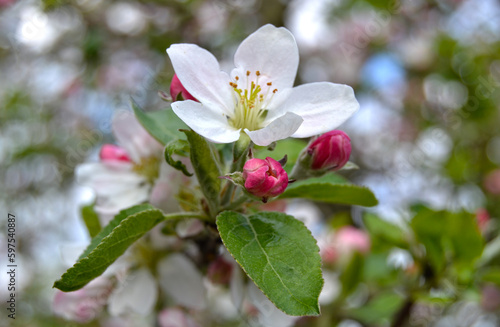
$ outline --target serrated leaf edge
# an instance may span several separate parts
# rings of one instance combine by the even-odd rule
[[[238,259],[236,259],[226,245],[225,241],[221,238],[222,242],[230,254],[243,270],[245,273],[252,281],[266,296],[277,308],[286,314],[293,316],[303,316],[292,313],[286,312],[282,309],[270,298],[267,295],[248,273]],[[321,251],[317,243],[317,241],[312,234],[312,232],[307,228],[303,222],[290,215],[285,215],[294,219],[303,225],[309,234],[315,241],[316,248],[318,253]],[[317,316],[321,315],[321,310],[318,302],[318,306],[315,308],[305,304],[301,301],[298,300],[296,301],[308,307],[313,308],[316,314],[310,316]],[[319,266],[319,274],[318,274],[321,278],[321,290],[324,286],[324,279],[322,275],[321,265],[322,267],[321,260]],[[273,270],[280,280],[285,288],[294,299],[296,299],[294,295],[293,295],[282,281],[280,276],[279,276],[271,265]],[[224,211],[218,214],[220,215],[226,212],[230,212],[239,214],[244,216],[247,221],[249,222],[249,217],[240,213],[232,211]],[[257,242],[263,251],[266,255],[266,259],[269,261],[267,254],[262,248],[259,241],[256,239]],[[249,223],[253,231],[255,235],[257,235],[252,225]],[[218,229],[219,227],[217,218],[216,223]],[[316,300],[319,301],[319,293]]]
[[[115,232],[116,227],[128,220],[135,218],[137,215],[155,211],[159,213],[163,216],[163,212],[159,209],[146,209],[148,210],[141,211],[135,214],[129,216],[121,221],[119,225],[118,225],[105,237],[101,241],[88,255],[80,259],[61,276],[61,278],[56,281],[53,286],[54,287],[64,291],[55,285],[61,284],[64,277],[68,275],[72,270],[77,269],[80,265],[86,261],[90,260],[89,256],[96,251],[101,248],[106,241],[106,239],[110,238]],[[101,268],[105,265],[96,265],[91,269]],[[81,287],[74,289],[68,289],[68,291],[72,291],[80,289]],[[118,257],[110,263],[108,267],[117,260]],[[120,244],[123,240],[112,245],[113,246]],[[82,286],[83,288],[88,282]]]

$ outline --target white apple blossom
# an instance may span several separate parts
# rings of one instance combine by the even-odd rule
[[[105,224],[121,210],[143,202],[148,201],[162,209],[166,210],[167,202],[174,190],[171,185],[177,185],[171,182],[176,178],[183,178],[162,160],[163,148],[140,124],[131,112],[126,112],[115,116],[112,123],[113,133],[120,146],[104,145],[102,149],[99,162],[85,163],[77,167],[76,174],[78,183],[92,188],[96,194],[96,202],[95,209],[100,215]]]
[[[359,107],[352,88],[348,86],[326,82],[311,83],[293,87],[299,60],[298,47],[292,34],[286,28],[278,28],[269,24],[262,27],[245,39],[236,51],[234,58],[235,67],[230,74],[221,71],[216,58],[206,50],[192,44],[174,44],[167,51],[178,78],[189,93],[200,102],[188,100],[172,102],[172,109],[186,124],[199,134],[216,143],[230,143],[239,139],[240,133],[244,131],[255,144],[265,146],[275,141],[289,137],[308,137],[330,131],[337,127],[352,115]]]

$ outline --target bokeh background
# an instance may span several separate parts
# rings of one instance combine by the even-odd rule
[[[328,81],[352,85],[362,108],[340,128],[350,135],[353,145],[352,160],[361,168],[348,174],[354,183],[370,186],[381,203],[370,211],[398,225],[412,218],[410,207],[418,203],[437,210],[464,210],[487,217],[493,227],[487,241],[496,237],[498,229],[495,224],[500,214],[500,5],[497,0],[291,0],[184,0],[146,1],[60,0],[30,1],[0,0],[0,149],[1,267],[6,266],[6,216],[9,211],[17,216],[17,248],[19,296],[16,326],[77,326],[52,315],[53,282],[65,269],[61,248],[86,244],[88,237],[79,216],[79,207],[93,200],[92,191],[74,183],[74,169],[79,163],[95,159],[100,144],[113,142],[110,126],[113,113],[128,109],[131,96],[146,110],[162,109],[167,106],[156,93],[168,90],[173,71],[165,50],[173,43],[195,43],[211,51],[225,66],[230,67],[236,46],[248,35],[266,23],[287,27],[296,36],[301,58],[296,84],[318,81]],[[483,287],[479,284],[471,296],[455,300],[449,305],[421,307],[424,322],[413,326],[498,326],[499,291],[496,285],[489,291],[498,305],[488,312],[481,301]],[[6,276],[2,272],[0,279],[2,303],[5,295]],[[354,207],[350,213],[354,221],[359,220],[361,209]],[[12,323],[1,310],[0,322]]]

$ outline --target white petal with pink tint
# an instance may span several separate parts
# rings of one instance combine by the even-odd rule
[[[228,74],[221,71],[219,64],[214,56],[208,51],[193,44],[173,44],[167,51],[177,75],[182,84],[191,95],[199,101],[212,108],[219,108],[220,112],[228,114],[231,113],[230,109],[233,104],[233,99],[232,90],[229,85],[230,79]]]
[[[158,319],[158,323],[160,327],[199,327],[199,325],[190,317],[182,310],[178,308],[167,308],[169,309],[162,310],[159,314]]]
[[[200,310],[206,308],[206,300],[205,289],[201,273],[196,267],[192,261],[182,254],[178,253],[174,253],[158,263],[158,270],[160,285],[165,292],[179,304],[191,309]]]
[[[155,279],[148,269],[142,268],[131,273],[118,287],[111,295],[109,299],[109,306],[108,308],[111,315],[120,315],[132,311],[142,315],[146,315],[152,312],[153,308],[156,303],[158,290]]]
[[[126,162],[114,161],[103,163],[87,163],[78,166],[75,172],[77,182],[93,189],[97,196],[95,208],[97,212],[107,216],[113,216],[121,210],[146,201],[148,200],[151,187],[145,178],[133,172],[133,164]]]
[[[159,142],[154,139],[142,126],[135,117],[133,113],[126,111],[122,111],[113,117],[112,128],[115,136],[119,145],[124,148],[134,163],[140,163],[141,158],[146,158],[156,154],[163,149]]]
[[[108,278],[102,276],[95,279],[81,289],[73,292],[64,292],[57,290],[54,299],[53,306],[53,310],[55,314],[68,320],[72,320],[81,323],[89,322],[95,319],[100,313],[106,304],[111,291],[112,284]]]

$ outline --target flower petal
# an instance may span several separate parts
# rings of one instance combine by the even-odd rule
[[[115,316],[128,312],[133,311],[141,315],[147,315],[151,312],[157,299],[158,291],[154,277],[146,268],[142,268],[129,275],[122,285],[115,290],[111,295],[109,299],[109,306],[108,308],[111,314]]]
[[[359,104],[355,98],[353,90],[350,86],[324,82],[306,84],[293,88],[291,94],[281,106],[275,110],[270,110],[266,119],[272,121],[274,117],[282,115],[286,112],[291,112],[301,116],[304,121],[292,137],[302,138],[320,134],[330,131],[336,128],[340,125],[359,109]]]
[[[229,86],[230,79],[227,73],[222,71],[216,59],[211,53],[204,49],[193,44],[173,44],[166,50],[171,60],[174,70],[185,89],[195,98],[202,103],[210,107],[220,109],[220,111],[229,115],[233,114],[234,93],[230,85]]]
[[[275,119],[271,122],[265,127],[259,130],[254,131],[250,131],[246,128],[245,131],[256,145],[266,146],[275,141],[287,138],[296,132],[300,127],[303,122],[303,120],[299,115],[289,112],[282,116]]]
[[[86,163],[78,166],[75,172],[77,182],[82,185],[92,188],[95,192],[97,196],[97,202],[95,208],[100,214],[113,216],[123,209],[146,201],[149,197],[149,192],[151,187],[142,176],[135,174],[132,170],[132,164],[127,162],[109,162],[107,163]]]
[[[261,326],[266,327],[289,327],[293,326],[300,317],[294,316],[290,316],[286,314],[277,308],[262,292],[254,283],[250,281],[247,286],[247,290],[250,302],[258,309],[259,313],[257,319]]]
[[[192,261],[182,254],[178,253],[174,253],[159,262],[158,265],[159,283],[163,290],[168,294],[179,304],[191,309],[198,310],[202,310],[207,307],[205,287],[203,283],[203,277]]]
[[[113,133],[117,140],[118,144],[124,148],[132,160],[137,163],[143,158],[162,153],[163,148],[158,141],[155,140],[144,128],[135,117],[134,114],[128,111],[122,111],[113,117],[112,126]]]
[[[270,23],[260,28],[245,39],[240,45],[235,54],[234,60],[236,68],[232,72],[233,79],[237,75],[241,78],[245,77],[248,70],[253,74],[258,70],[261,74],[261,78],[266,79],[266,82],[272,82],[273,88],[277,88],[279,91],[292,87],[296,76],[299,60],[299,54],[296,42],[292,34],[285,28],[277,28]]]
[[[240,131],[235,129],[228,124],[227,118],[223,112],[219,112],[204,104],[189,100],[187,101],[180,101],[172,103],[172,108],[179,118],[182,120],[191,128],[196,132],[213,142],[218,143],[230,143],[239,139]]]

